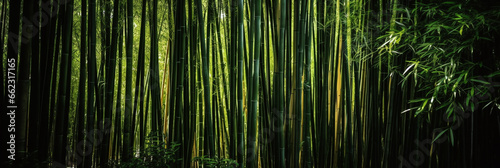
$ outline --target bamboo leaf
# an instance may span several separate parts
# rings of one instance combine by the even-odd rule
[[[454,92],[457,87],[464,76],[466,74],[462,73],[458,78],[454,85],[453,84],[452,92]]]
[[[450,128],[449,131],[450,129],[450,140],[453,147],[454,145],[454,138],[453,129]]]
[[[445,132],[449,130],[450,129],[446,129],[442,131],[433,139],[432,143],[433,143],[442,136]]]
[[[415,67],[415,63],[413,64],[412,64],[406,68],[406,69],[403,73],[403,75],[407,74],[405,73],[408,72],[408,70],[410,70],[414,65]]]
[[[471,79],[471,81],[480,83],[484,84],[489,85],[490,83],[486,81],[475,79]]]
[[[486,76],[487,78],[491,78],[496,76],[499,75],[500,75],[500,71],[497,71],[493,73]]]
[[[418,108],[419,107],[414,107],[407,109],[401,112],[401,114],[403,114],[410,111]]]

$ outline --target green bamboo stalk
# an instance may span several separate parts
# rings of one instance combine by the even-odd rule
[[[192,156],[196,156],[196,152],[191,152],[196,145],[195,143],[193,146],[193,141],[197,142],[196,139],[196,116],[198,113],[197,107],[198,95],[198,88],[196,84],[197,80],[196,81],[197,63],[197,44],[196,40],[197,34],[196,27],[197,25],[195,17],[193,7],[193,1],[189,1],[188,5],[189,21],[190,19],[189,26],[189,32],[190,36],[189,41],[190,46],[189,47],[189,53],[190,57],[189,62],[189,69],[190,75],[189,73],[190,87],[189,85],[190,93],[190,114],[191,112],[189,135],[189,144],[190,144],[186,153],[188,158],[192,158]]]
[[[294,125],[295,131],[295,154],[294,152],[295,158],[295,165],[299,165],[299,157],[301,146],[301,142],[300,138],[301,132],[301,126],[300,128],[302,117],[302,94],[303,86],[302,82],[303,68],[303,63],[305,55],[306,29],[307,20],[307,7],[308,1],[302,1],[300,5],[300,14],[299,23],[300,23],[298,32],[298,39],[300,39],[296,56],[297,60],[297,64],[296,69],[297,67],[296,80],[296,90],[295,97],[296,95],[295,104],[295,127]]]
[[[254,18],[255,12],[255,3],[253,2],[249,2],[247,6],[247,15],[249,22],[247,27],[248,31],[248,54],[248,66],[246,70],[246,75],[247,89],[247,93],[252,93],[252,89],[254,88],[252,86],[253,82],[252,83],[253,76],[252,78],[253,70],[253,60],[252,62],[254,55],[254,40],[255,34],[254,36],[255,24],[255,16]],[[251,99],[247,99],[248,109],[249,112],[253,106],[249,105],[251,104]]]
[[[229,68],[230,99],[230,109],[228,113],[228,125],[230,134],[229,151],[229,158],[236,160],[237,158],[237,131],[236,126],[237,122],[236,121],[237,115],[236,108],[237,110],[236,97],[237,63],[238,53],[237,49],[239,41],[237,39],[237,35],[239,27],[239,20],[238,22],[239,17],[237,13],[237,9],[238,5],[236,4],[237,0],[231,0],[231,26],[230,31],[231,29],[231,45],[229,49],[231,54],[228,57],[230,70]]]
[[[85,111],[86,102],[85,104],[86,96],[85,97],[86,88],[86,76],[87,72],[86,63],[87,57],[86,59],[87,51],[87,36],[86,32],[87,26],[87,0],[81,0],[81,14],[82,12],[81,21],[81,30],[80,35],[81,39],[80,58],[80,76],[78,94],[78,99],[79,107],[77,112],[78,116],[77,126],[78,130],[76,137],[77,142],[84,142],[85,138]],[[85,155],[81,158],[84,159]]]
[[[173,103],[168,106],[173,110],[170,114],[171,121],[170,126],[172,127],[170,131],[172,134],[170,138],[171,141],[175,141],[179,143],[181,138],[178,132],[180,128],[178,128],[180,115],[178,107],[178,102],[182,95],[178,94],[180,90],[177,87],[183,84],[179,82],[181,72],[179,71],[176,73],[175,69],[171,69],[172,77],[171,85],[169,93],[171,93],[170,102]],[[172,62],[173,67],[177,68],[178,70],[181,63],[180,59],[182,56],[182,48],[183,31],[181,27],[183,21],[182,17],[184,16],[182,12],[184,10],[184,6],[181,6],[182,2],[177,4],[177,9],[175,29],[175,39],[174,55]]]
[[[151,53],[150,60],[150,76],[151,80],[150,81],[152,105],[152,109],[151,113],[152,121],[151,130],[154,135],[161,137],[160,130],[161,132],[161,122],[158,121],[161,119],[161,104],[160,99],[159,76],[158,53],[158,48],[157,13],[157,4],[158,4],[157,0],[153,0],[151,6],[153,7],[151,16],[152,16],[151,24],[150,29],[151,29],[150,36],[151,48],[150,55]],[[158,139],[157,137],[153,139]]]
[[[238,66],[237,64],[238,74],[237,92],[238,104],[237,121],[236,120],[237,126],[237,160],[241,168],[243,164],[245,150],[244,145],[244,123],[243,100],[243,68],[243,64],[244,46],[245,48],[244,41],[244,26],[243,21],[244,17],[243,10],[243,0],[238,0],[238,57]]]
[[[87,130],[93,130],[94,128],[95,118],[94,97],[96,82],[96,47],[96,25],[95,18],[96,20],[95,11],[95,0],[90,0],[89,3],[89,38],[90,46],[89,50],[88,65],[89,63],[88,79],[87,106]],[[90,153],[86,153],[85,161],[84,166],[87,167],[91,167],[93,164],[92,160],[92,156],[94,144],[94,139],[89,137],[95,137],[95,133],[94,135],[88,135],[86,139],[91,140],[89,147],[85,146],[86,150],[84,151],[90,151]]]
[[[393,74],[394,72],[390,69],[394,66],[394,57],[388,54],[387,65],[387,73],[391,73],[387,85],[387,89],[389,89],[388,93],[386,93],[388,97],[386,115],[384,116],[384,120],[386,125],[384,141],[385,145],[390,147],[385,148],[384,153],[384,158],[383,167],[387,167],[391,165],[388,157],[390,157],[394,149],[393,150],[390,146],[392,139],[390,138],[394,137],[394,128],[393,124],[396,125],[398,124],[393,123],[394,117],[395,107],[393,107],[398,105],[394,103],[395,99],[395,84],[394,84],[396,80]],[[397,0],[392,0],[392,13],[390,26],[390,30],[394,29],[395,25],[397,10]]]
[[[58,97],[58,103],[56,117],[56,124],[55,143],[59,145],[54,145],[54,158],[55,164],[65,164],[66,162],[65,156],[67,155],[66,151],[63,147],[67,145],[67,132],[64,130],[67,129],[67,123],[69,112],[66,110],[68,106],[67,98],[69,98],[70,94],[68,91],[69,86],[68,85],[69,68],[71,63],[72,43],[71,37],[73,17],[72,12],[73,7],[72,2],[66,4],[67,8],[62,16],[64,16],[63,37],[63,44],[62,51],[60,75]]]
[[[230,122],[229,118],[231,113],[235,113],[233,111],[224,111],[224,109],[228,109],[231,110],[230,107],[228,98],[232,95],[228,95],[226,87],[228,82],[226,82],[226,63],[225,65],[223,50],[228,51],[229,46],[228,44],[224,42],[228,40],[223,41],[221,37],[224,35],[224,31],[221,31],[222,20],[221,17],[215,17],[216,21],[216,25],[215,23],[216,29],[213,31],[216,31],[217,40],[216,45],[217,43],[218,50],[217,55],[218,53],[219,58],[217,62],[221,62],[220,63],[216,63],[221,66],[219,70],[220,75],[222,82],[219,82],[219,84],[222,84],[222,94],[219,88],[219,98],[222,103],[221,107],[225,107],[221,109],[222,114],[220,114],[221,118],[220,123],[224,127],[220,127],[222,131],[223,135],[222,137],[226,137],[221,139],[224,141],[227,140],[229,148],[231,146],[229,141],[231,141],[229,139],[231,135],[225,136],[228,132],[225,128],[226,118],[224,114],[227,114],[228,120],[227,119],[228,124],[228,128]],[[229,62],[234,61],[237,59],[231,59],[231,56],[227,56],[229,61]],[[216,12],[216,16],[220,16],[223,14],[220,12]],[[232,69],[230,68],[229,71],[234,71],[237,69]],[[236,37],[232,38],[234,37],[230,38],[236,41]],[[230,67],[232,67],[232,64],[235,65],[234,63],[230,63]],[[219,9],[215,11],[222,11],[222,9]],[[236,99],[232,100],[233,99],[230,100],[236,102]],[[221,8],[221,4],[217,7]],[[227,48],[223,48],[223,45],[227,46],[225,47]],[[234,136],[236,136],[236,132],[235,131]],[[237,53],[236,52],[235,50],[233,54]],[[229,51],[233,52],[233,49]],[[233,74],[230,74],[230,78]],[[223,150],[224,153],[227,150]],[[233,45],[236,46],[236,44]],[[226,30],[228,29],[227,27]],[[232,87],[231,85],[230,88]]]
[[[131,91],[132,81],[132,57],[133,47],[132,49],[133,41],[133,0],[127,0],[127,23],[126,56],[126,77],[125,100],[125,114],[124,121],[125,119],[124,134],[124,142],[123,147],[124,151],[122,155],[123,161],[127,161],[131,159],[133,148],[133,134],[131,134],[133,131],[133,127],[132,118],[135,116],[132,116],[132,95]]]
[[[42,89],[40,105],[40,118],[38,118],[39,122],[39,135],[49,135],[49,111],[51,87],[50,87],[52,80],[52,71],[54,55],[54,47],[48,47],[54,45],[55,40],[56,36],[56,21],[57,17],[51,17],[48,21],[46,26],[42,27],[40,33],[41,38],[40,45],[40,49],[41,55],[46,55],[40,58],[40,70],[43,76],[42,81],[40,88],[48,88],[46,89]],[[42,136],[36,141],[40,144],[39,147],[39,151],[38,160],[48,160],[48,145],[42,145],[45,144],[49,144],[49,140],[48,136]],[[42,3],[44,4],[48,2],[47,0],[43,0]],[[48,15],[52,14],[52,12],[47,12]],[[13,10],[12,7],[9,11]],[[58,11],[57,9],[53,11]],[[4,22],[4,27],[6,24]]]
[[[296,120],[302,116],[297,116],[297,92],[298,82],[297,78],[298,74],[298,63],[297,63],[299,59],[298,55],[298,51],[300,39],[299,30],[300,32],[300,6],[301,2],[293,2],[293,17],[292,21],[294,22],[294,26],[292,30],[293,32],[293,39],[290,39],[291,44],[291,48],[290,52],[293,53],[291,57],[290,66],[290,79],[291,89],[290,93],[291,109],[288,115],[291,119],[288,129],[289,129],[287,138],[291,142],[286,144],[288,144],[286,153],[288,154],[287,158],[290,158],[291,162],[288,162],[288,165],[285,167],[291,167],[294,165],[299,165],[298,162],[299,158],[298,157],[297,146],[298,141],[294,134],[298,134],[297,133],[296,129],[298,125]],[[291,6],[289,11],[292,11]],[[291,72],[294,68],[293,73]]]
[[[254,1],[255,13],[254,17],[255,19],[255,24],[253,32],[255,33],[254,40],[254,50],[255,48],[254,54],[256,54],[254,57],[254,68],[252,76],[252,89],[249,95],[251,102],[252,107],[248,114],[247,135],[247,150],[248,148],[246,167],[257,167],[257,148],[256,144],[257,132],[257,111],[259,95],[259,62],[260,64],[259,56],[260,52],[261,32],[260,27],[261,29],[261,4],[260,0]]]
[[[210,150],[209,156],[213,157],[217,156],[216,140],[218,137],[215,130],[216,120],[215,116],[216,112],[216,107],[218,106],[216,96],[215,80],[211,80],[210,84],[214,83],[213,85],[209,85],[210,95],[210,102],[211,114],[210,118],[206,117],[205,120],[207,120],[205,128],[209,134],[209,136],[214,136],[206,143],[210,143],[206,147],[210,148],[213,144],[215,150]],[[213,4],[214,0],[207,2],[207,23],[206,44],[207,64],[212,65],[214,64],[214,59],[213,52],[216,48],[213,48],[212,30],[212,26],[214,21],[213,11],[214,7]],[[214,71],[214,67],[207,66],[208,74],[214,74],[214,78],[215,76]],[[209,133],[209,129],[211,132],[213,133]]]
[[[177,124],[175,119],[177,114],[175,110],[176,101],[175,97],[177,96],[175,91],[174,91],[176,86],[178,85],[177,82],[178,76],[177,78],[178,73],[174,73],[177,68],[178,70],[178,65],[177,61],[180,50],[179,47],[179,43],[175,42],[174,45],[173,53],[173,57],[170,61],[170,76],[169,76],[171,80],[169,82],[169,97],[168,108],[170,122],[169,123],[169,134],[168,140],[169,142],[173,142],[176,135],[175,136],[176,127],[173,125]],[[179,41],[180,35],[180,20],[181,15],[180,13],[182,9],[181,8],[180,4],[177,4],[177,9],[175,29],[176,32],[174,41]]]
[[[58,68],[57,64],[58,65],[60,54],[60,48],[62,29],[62,25],[64,25],[60,23],[64,19],[57,19],[58,24],[57,25],[57,34],[54,51],[54,57],[52,60],[52,64],[56,66],[52,66],[52,75],[51,92],[50,97],[51,99],[49,105],[49,110],[51,115],[52,115],[49,119],[48,125],[48,129],[52,130],[52,126],[54,125],[54,111],[55,113],[57,106],[54,104],[56,104],[57,92],[57,88]],[[53,131],[49,131],[49,135],[52,136]],[[60,11],[63,12],[62,8]]]
[[[279,44],[279,53],[277,61],[277,67],[278,71],[275,77],[277,78],[275,87],[276,95],[276,109],[278,110],[277,117],[277,123],[278,127],[274,131],[278,131],[277,142],[278,149],[277,153],[277,167],[281,168],[285,168],[285,147],[284,126],[284,122],[283,117],[285,108],[284,99],[284,74],[283,69],[284,71],[285,47],[285,35],[286,25],[285,25],[287,17],[286,16],[287,11],[286,8],[286,4],[287,4],[286,0],[282,0],[280,6],[281,4],[281,10]]]
[[[122,99],[122,72],[123,44],[123,27],[120,27],[119,40],[118,44],[119,46],[119,52],[118,63],[119,63],[117,68],[118,70],[118,79],[116,100],[115,115],[115,130],[113,146],[113,151],[114,158],[112,159],[118,160],[119,158],[119,154],[122,153],[123,148],[122,147],[122,137],[121,139],[122,131],[122,107],[121,103]]]
[[[18,107],[16,111],[17,113],[16,119],[18,122],[16,133],[16,150],[19,158],[25,158],[27,155],[27,137],[28,129],[27,125],[28,121],[29,94],[30,96],[29,88],[31,79],[30,78],[30,70],[31,72],[30,60],[33,56],[33,48],[32,44],[33,42],[32,37],[36,35],[33,31],[25,31],[28,30],[34,30],[34,26],[32,22],[23,22],[22,32],[20,38],[21,44],[19,54],[19,59],[15,61],[18,67],[18,71],[16,74],[17,81],[16,85],[18,86],[16,96],[17,94],[17,99],[16,104]],[[22,18],[31,17],[33,14],[33,4],[32,0],[28,0],[23,2],[23,11]],[[16,34],[19,32],[15,32]]]
[[[207,134],[204,132],[206,132],[204,128],[205,122],[203,113],[200,112],[203,111],[203,102],[202,104],[203,99],[202,94],[198,94],[198,99],[199,101],[197,102],[198,110],[196,111],[200,111],[198,114],[198,125],[199,127],[197,132],[199,133],[197,141],[198,143],[198,152],[197,156],[204,156],[205,151],[204,150],[206,145],[204,145],[206,140],[204,135]],[[199,68],[198,66],[197,71],[197,88],[201,89],[202,87],[202,72],[202,68]],[[203,60],[199,59],[197,60],[200,60],[196,63],[201,64],[199,63]]]
[[[112,117],[113,105],[114,87],[116,63],[117,46],[118,40],[118,23],[119,17],[114,17],[112,25],[112,33],[111,47],[109,55],[107,55],[109,62],[106,71],[106,96],[105,100],[106,105],[105,110],[105,118],[103,122],[103,126],[106,125],[106,122],[111,122]],[[107,163],[109,158],[109,154],[110,134],[104,135],[103,144],[103,152],[101,156],[101,162]],[[119,3],[115,1],[114,7],[114,11],[113,15],[119,16]]]
[[[205,95],[204,101],[204,105],[205,115],[207,123],[205,123],[205,125],[208,129],[207,130],[208,137],[207,141],[209,151],[207,151],[210,157],[213,157],[215,153],[214,154],[215,149],[213,130],[211,129],[212,123],[211,114],[210,91],[210,87],[208,63],[208,55],[206,47],[204,38],[205,36],[203,26],[199,26],[199,31],[201,43],[202,66],[204,89],[204,97]],[[198,0],[196,4],[198,9],[198,15],[199,23],[203,24],[204,23],[202,14],[203,8],[201,2],[201,0]]]
[[[326,135],[321,132],[327,128],[322,126],[325,118],[323,115],[326,114],[328,107],[325,102],[327,101],[324,97],[328,94],[328,90],[325,90],[324,81],[328,81],[328,77],[324,75],[326,71],[323,69],[328,66],[328,61],[323,59],[327,58],[324,54],[325,51],[324,46],[325,42],[324,41],[325,35],[323,33],[326,26],[323,21],[324,19],[324,1],[318,0],[317,3],[317,12],[316,16],[318,25],[314,30],[314,24],[312,29],[313,37],[313,41],[317,40],[317,46],[313,44],[312,46],[318,48],[314,58],[314,75],[312,75],[314,83],[312,97],[315,101],[313,107],[315,112],[312,116],[312,128],[317,128],[312,132],[312,146],[313,156],[318,156],[313,158],[314,165],[320,165],[319,161],[319,157],[324,156],[324,154],[320,155],[319,153],[318,146],[321,140],[320,136]],[[317,31],[317,37],[314,32],[315,29]],[[323,147],[328,148],[325,144]],[[325,138],[322,140],[326,140],[326,136]],[[326,99],[328,99],[327,95]],[[324,117],[319,118],[321,116]],[[328,150],[324,150],[323,152]]]
[[[218,122],[220,118],[219,116],[219,112],[220,100],[218,99],[218,95],[220,91],[219,88],[219,78],[220,78],[217,72],[218,63],[217,58],[216,51],[216,38],[211,39],[213,40],[209,40],[208,48],[212,48],[211,53],[212,51],[212,66],[212,70],[210,74],[213,74],[213,85],[211,86],[214,93],[212,95],[212,112],[213,126],[212,126],[214,133],[214,138],[215,152],[214,156],[220,158],[221,149],[220,146],[220,141],[219,122]],[[209,24],[209,26],[213,29],[207,29],[207,33],[209,37],[211,37],[215,36],[215,32],[213,28],[214,24],[215,17],[207,17],[207,19],[213,24]],[[211,4],[208,10],[209,10],[209,15],[213,15],[215,6]],[[206,38],[209,39],[211,38]]]
[[[184,89],[184,81],[185,63],[186,65],[185,56],[185,33],[184,35],[185,29],[185,2],[181,1],[178,5],[177,9],[178,11],[176,29],[176,38],[177,38],[175,42],[177,46],[176,49],[178,49],[177,56],[176,65],[179,70],[177,78],[176,94],[175,115],[175,121],[174,128],[175,126],[174,139],[175,142],[182,143],[184,138],[182,135],[184,129],[181,123],[186,121],[181,112],[184,111],[182,103],[182,92]],[[183,156],[183,150],[176,154],[180,157]],[[181,149],[188,144],[181,144]]]
[[[144,115],[147,111],[144,104],[145,94],[146,94],[144,77],[145,75],[145,42],[146,10],[146,1],[142,1],[141,20],[141,27],[139,44],[137,72],[136,79],[136,91],[136,95],[134,101],[137,102],[139,98],[139,105],[138,105],[134,105],[134,115],[132,116],[136,116],[135,113],[138,110],[139,120],[139,147],[140,151],[144,151],[145,144],[146,128],[145,129]],[[132,130],[136,130],[134,125]],[[139,107],[137,110],[137,106]]]
[[[262,60],[262,65],[258,68],[263,70],[260,73],[260,86],[259,90],[262,94],[262,101],[259,101],[258,108],[259,106],[258,123],[259,123],[258,128],[258,135],[260,135],[257,143],[259,144],[258,148],[260,159],[259,157],[262,166],[268,166],[269,160],[270,159],[269,154],[270,150],[265,150],[269,148],[268,143],[261,142],[269,139],[269,135],[262,132],[265,130],[269,130],[269,121],[268,117],[270,109],[269,105],[271,104],[268,85],[269,78],[268,80],[269,72],[265,70],[269,70],[269,66],[266,66],[265,56],[268,56],[267,58],[269,58],[268,52],[268,48],[269,42],[268,38],[269,34],[267,27],[268,27],[268,17],[268,13],[265,9],[261,14],[263,26],[261,26],[262,30],[262,42],[258,45],[261,45],[260,60]],[[268,6],[266,2],[265,4],[267,10],[269,8],[269,4]]]
[[[351,8],[351,4],[350,0],[346,0],[346,56],[346,60],[344,69],[345,69],[343,76],[347,76],[351,77],[345,82],[345,90],[344,90],[346,101],[345,107],[345,111],[347,119],[346,131],[346,143],[347,141],[346,150],[346,157],[347,162],[346,164],[348,167],[355,166],[354,159],[355,161],[354,154],[354,137],[353,130],[355,117],[353,116],[354,108],[356,104],[353,100],[355,98],[353,90],[355,89],[355,83],[353,74],[353,70],[352,45],[352,29]]]
[[[283,115],[284,129],[284,137],[285,147],[285,158],[291,158],[287,156],[289,156],[291,152],[289,152],[290,148],[289,147],[291,143],[291,138],[289,138],[290,133],[291,123],[289,119],[290,109],[290,108],[294,108],[290,106],[290,102],[292,102],[291,94],[292,92],[292,57],[294,53],[292,50],[292,34],[293,30],[291,25],[292,19],[292,1],[286,5],[286,13],[288,17],[286,20],[286,26],[289,30],[285,29],[286,38],[286,46],[285,55],[287,55],[285,58],[286,65],[285,66],[286,78],[285,76],[286,82],[285,105],[285,110]]]
[[[315,108],[311,108],[312,103],[311,96],[311,54],[310,49],[312,26],[311,22],[313,13],[313,6],[312,1],[310,5],[310,10],[309,19],[307,22],[308,28],[305,30],[306,34],[306,41],[304,41],[305,45],[304,44],[305,50],[305,70],[304,79],[305,77],[304,84],[304,116],[303,133],[304,139],[303,137],[304,142],[303,147],[303,162],[302,160],[303,167],[312,167],[311,156],[311,139],[310,135],[311,117],[311,111]]]
[[[103,11],[97,13],[98,18],[100,18],[100,26],[101,52],[102,50],[100,57],[101,59],[98,72],[97,81],[98,79],[97,88],[97,95],[96,99],[97,109],[96,116],[97,114],[97,127],[104,128],[105,121],[105,117],[109,116],[106,109],[108,105],[107,100],[107,88],[106,84],[107,80],[107,73],[109,69],[110,65],[111,47],[111,12],[111,1],[98,1],[100,7],[97,11]],[[103,143],[102,147],[96,149],[98,153],[107,153],[107,151],[102,151],[108,148],[108,138],[109,134],[103,136]],[[99,165],[106,164],[105,161],[106,160],[103,155],[94,155],[96,164]]]

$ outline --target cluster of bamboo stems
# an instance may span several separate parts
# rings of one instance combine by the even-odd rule
[[[482,121],[493,126],[498,122],[500,128],[500,115],[473,114],[472,123],[455,130],[450,126],[464,118],[441,121],[442,113],[428,105],[438,96],[427,99],[414,99],[427,96],[421,83],[433,78],[421,78],[415,59],[422,58],[424,51],[414,52],[399,43],[404,33],[415,40],[404,42],[416,46],[421,34],[404,32],[411,26],[418,28],[417,21],[426,17],[414,11],[401,10],[401,6],[418,8],[418,0],[303,0],[299,1],[279,0],[190,0],[170,1],[146,0],[140,1],[68,0],[63,2],[47,0],[2,1],[1,26],[0,53],[4,53],[4,45],[8,45],[6,58],[19,58],[18,79],[19,88],[17,101],[19,106],[18,149],[21,158],[33,152],[37,162],[54,165],[71,162],[78,167],[109,167],[112,161],[124,163],[143,156],[147,146],[163,140],[167,148],[175,143],[180,145],[174,157],[183,159],[172,163],[174,168],[202,166],[191,160],[195,157],[228,158],[237,161],[240,167],[384,167],[434,165],[455,165],[451,161],[461,158],[466,165],[473,165],[483,160],[477,157],[458,154],[452,152],[474,152],[474,130],[474,121]],[[446,135],[457,148],[421,140],[425,138],[438,139]],[[37,23],[19,19],[48,16]],[[4,82],[1,82],[1,102],[6,102]],[[453,80],[466,80],[467,75],[456,75]],[[413,25],[405,25],[404,19],[407,14]],[[473,91],[465,89],[470,100],[475,95]],[[494,49],[480,48],[483,52],[494,53]],[[424,155],[414,156],[413,151],[423,151]],[[447,111],[448,117],[462,115]],[[415,107],[408,103],[426,102]],[[435,132],[438,127],[446,127],[445,131]],[[476,84],[489,84],[477,79]],[[19,41],[5,43],[5,39]],[[415,73],[406,73],[413,68]]]

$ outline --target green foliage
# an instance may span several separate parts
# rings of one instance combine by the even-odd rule
[[[117,166],[123,168],[158,168],[171,167],[175,162],[183,160],[179,158],[175,158],[175,155],[178,151],[180,147],[180,144],[176,142],[172,142],[169,146],[163,141],[161,136],[150,135],[146,142],[147,146],[144,151],[140,153],[140,157],[134,157],[129,161],[123,162]]]
[[[200,156],[202,157],[197,157],[193,158],[194,163],[195,162],[197,162],[201,165],[207,167],[226,168],[234,168],[238,167],[239,164],[234,160],[225,158],[221,158],[215,157],[216,158],[211,158],[204,156]]]
[[[500,12],[496,11],[480,10],[470,2],[446,2],[444,3],[418,3],[413,10],[399,9],[402,13],[401,17],[395,20],[397,26],[392,27],[379,39],[384,39],[378,49],[380,55],[391,71],[399,74],[402,78],[403,86],[408,85],[415,87],[416,96],[409,103],[413,106],[402,113],[413,111],[415,116],[426,114],[427,122],[431,122],[431,112],[436,111],[448,118],[448,126],[458,121],[458,117],[464,117],[456,112],[474,108],[475,104],[469,102],[475,97],[483,97],[491,87],[497,87],[484,80],[485,76],[477,75],[480,70],[489,67],[483,67],[484,62],[480,62],[489,54],[481,54],[481,45],[491,42],[491,37],[498,32]],[[396,66],[404,66],[391,61],[398,58],[406,61],[406,67],[402,68]],[[437,135],[435,140],[448,131],[453,139],[453,132],[449,129],[445,129]],[[489,77],[497,76],[498,72],[493,72]],[[455,142],[451,139],[452,144]]]

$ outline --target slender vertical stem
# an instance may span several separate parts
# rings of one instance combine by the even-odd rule
[[[123,144],[124,152],[122,155],[123,161],[127,161],[131,158],[133,149],[133,127],[132,118],[135,116],[132,116],[132,70],[133,35],[133,0],[127,0],[127,21],[126,56],[126,77],[125,100],[125,117],[124,140],[124,146]]]
[[[254,37],[254,61],[252,79],[252,89],[249,95],[251,102],[252,107],[248,114],[247,131],[247,158],[246,167],[256,167],[258,159],[257,156],[257,148],[256,144],[257,136],[257,112],[259,96],[259,74],[260,76],[259,69],[260,60],[259,54],[261,54],[260,50],[261,34],[261,0],[254,0],[255,14],[254,16],[255,20],[253,33],[254,31]]]
[[[238,78],[237,91],[238,103],[237,124],[237,135],[238,133],[237,140],[237,160],[242,168],[244,153],[245,153],[244,149],[244,129],[243,124],[244,126],[243,97],[243,90],[242,92],[243,84],[243,68],[244,42],[244,36],[243,13],[243,0],[238,0],[238,63],[237,67],[238,71]]]
[[[212,124],[211,114],[210,91],[209,70],[208,55],[204,38],[205,38],[205,35],[203,26],[199,26],[199,30],[201,43],[202,66],[204,89],[204,93],[205,99],[204,97],[205,105],[204,107],[206,120],[205,126],[207,127],[208,141],[209,150],[208,152],[211,157],[213,157],[215,153],[213,152],[215,151],[213,131],[211,128]],[[201,2],[201,0],[198,0],[196,4],[198,9],[198,17],[200,25],[203,25],[204,21],[202,13],[203,9]]]
[[[284,100],[284,74],[283,69],[284,71],[285,45],[285,32],[286,24],[285,26],[286,18],[286,6],[287,0],[281,0],[281,11],[280,30],[279,43],[280,41],[279,48],[279,52],[277,64],[278,73],[274,76],[278,79],[277,80],[275,89],[277,93],[276,95],[277,103],[276,102],[278,112],[276,118],[277,116],[277,123],[278,127],[276,128],[278,133],[278,151],[277,155],[278,160],[277,164],[279,168],[285,168],[285,149],[284,124],[283,115],[285,107]]]

